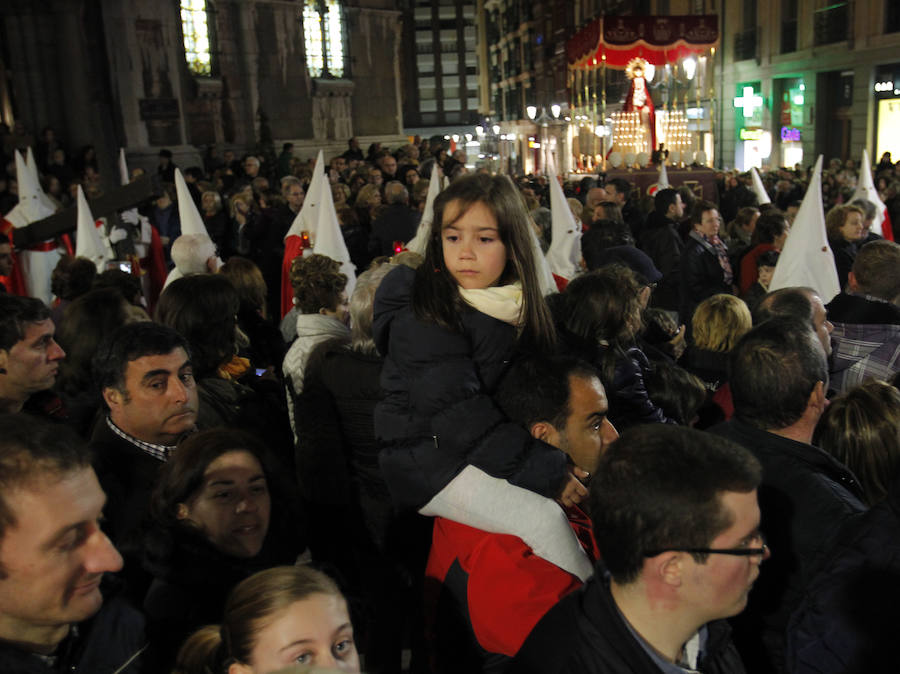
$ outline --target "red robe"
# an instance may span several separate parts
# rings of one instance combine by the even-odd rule
[[[645,102],[643,108],[635,108],[634,104],[635,86],[635,79],[631,79],[628,94],[626,97],[624,108],[624,112],[638,112],[646,108],[648,111],[648,117],[650,128],[651,147],[650,150],[651,153],[657,149],[655,130],[655,110],[650,91],[645,78],[644,85],[646,96]]]

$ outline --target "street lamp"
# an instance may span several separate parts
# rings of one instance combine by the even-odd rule
[[[551,107],[551,112],[554,118],[557,119],[559,118],[561,111],[561,106],[558,104],[552,104]]]
[[[688,57],[683,61],[682,65],[686,76],[688,80],[693,80],[696,73],[697,64],[696,60],[692,57]]]
[[[532,105],[528,105],[526,108],[526,112],[529,119],[534,120],[537,114],[537,110],[536,106]]]

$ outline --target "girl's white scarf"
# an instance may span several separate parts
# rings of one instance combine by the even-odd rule
[[[509,285],[492,287],[481,289],[469,289],[459,288],[460,295],[465,302],[477,310],[499,320],[521,328],[523,305],[523,292],[520,282]]]

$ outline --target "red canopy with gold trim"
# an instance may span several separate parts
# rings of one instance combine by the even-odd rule
[[[567,54],[570,67],[589,70],[600,66],[604,61],[607,66],[623,69],[632,58],[640,57],[655,65],[662,65],[675,62],[691,54],[702,54],[719,43],[718,15],[680,15],[676,16],[621,16],[598,18],[580,31],[567,42]]]

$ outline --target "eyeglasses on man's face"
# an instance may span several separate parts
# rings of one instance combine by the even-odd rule
[[[665,552],[682,552],[694,554],[721,554],[733,556],[750,557],[754,557],[758,556],[764,559],[770,551],[762,534],[759,533],[748,541],[746,546],[742,546],[734,548],[695,548],[669,547],[655,550],[645,551],[643,556],[647,558],[656,556]]]

